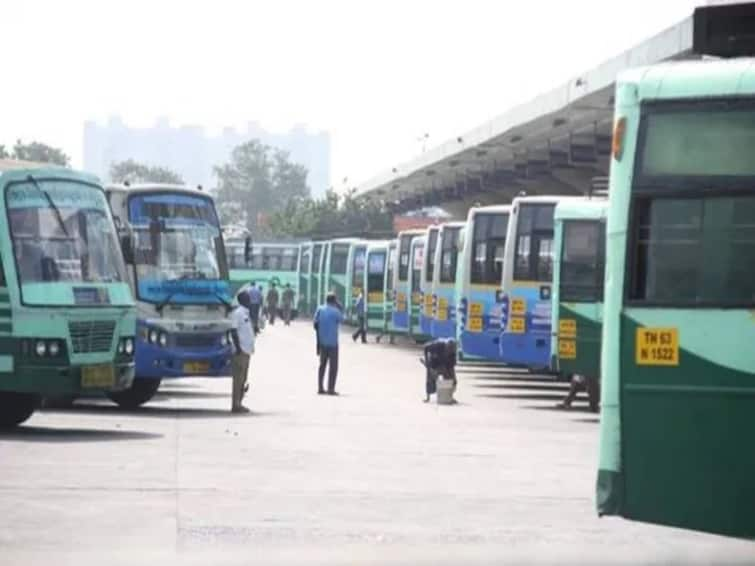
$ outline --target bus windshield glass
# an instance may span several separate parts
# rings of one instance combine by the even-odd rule
[[[525,203],[520,205],[517,221],[516,244],[515,248],[516,252],[514,271],[514,281],[527,281],[548,282],[552,280],[554,220],[554,214],[555,204],[539,204]]]
[[[646,106],[643,111],[640,158],[639,163],[640,179],[670,177],[755,177],[755,162],[752,149],[755,145],[755,99],[743,100],[726,100],[683,103],[660,103]]]
[[[354,254],[352,276],[352,286],[361,288],[363,284],[366,252],[365,248],[356,248]]]
[[[603,286],[604,262],[603,260],[605,225],[599,221],[577,220],[563,222],[563,242],[561,258],[560,288],[559,292],[561,301],[572,302],[597,302],[603,299]]]
[[[124,264],[105,195],[101,189],[79,182],[63,180],[40,180],[10,184],[6,191],[6,205],[18,276],[25,302],[31,304],[50,304],[47,300],[39,303],[37,293],[30,299],[25,292],[29,284],[59,282],[82,283],[113,283],[126,281]]]
[[[140,194],[129,198],[129,220],[134,230],[135,240],[135,262],[138,300],[154,303],[199,304],[213,304],[229,301],[229,288],[226,275],[220,272],[220,255],[223,251],[221,233],[214,205],[210,198],[173,192]]]
[[[349,245],[348,244],[332,244],[330,271],[331,275],[346,275],[348,263]]]
[[[435,253],[438,240],[439,230],[429,230],[427,248],[426,260],[427,264],[426,275],[425,281],[429,283],[433,281],[435,265]]]
[[[475,284],[500,285],[502,274],[506,237],[508,226],[508,213],[481,213],[474,216],[474,229],[472,233],[472,253],[470,258],[471,266],[471,282]]]

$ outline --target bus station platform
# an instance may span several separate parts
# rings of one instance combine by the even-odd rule
[[[469,364],[459,366],[458,406],[423,405],[424,377],[419,347],[408,342],[356,345],[343,330],[337,397],[316,396],[316,359],[312,325],[300,321],[289,327],[268,325],[258,340],[250,371],[249,415],[230,415],[230,379],[167,380],[154,400],[138,410],[125,412],[106,400],[80,399],[72,409],[41,410],[16,431],[0,433],[0,564],[102,564],[102,553],[110,554],[109,564],[386,564],[626,563],[752,563],[755,543],[610,518],[597,518],[594,500],[598,445],[598,415],[589,412],[584,397],[569,412],[556,409],[568,386],[525,371]]]

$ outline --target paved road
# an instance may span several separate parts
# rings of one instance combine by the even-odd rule
[[[301,323],[288,328],[267,326],[251,368],[251,416],[231,417],[228,380],[193,379],[165,384],[159,396],[142,410],[125,414],[105,401],[82,401],[72,410],[39,412],[20,431],[0,436],[0,564],[104,564],[102,553],[109,553],[108,565],[134,563],[248,564],[253,563],[382,564],[540,563],[745,562],[755,560],[754,543],[595,516],[593,499],[598,427],[596,417],[582,409],[566,413],[551,409],[564,393],[564,387],[520,372],[480,367],[460,368],[459,406],[422,405],[423,375],[413,346],[355,345],[344,335],[339,399],[315,395],[313,338],[308,325]]]

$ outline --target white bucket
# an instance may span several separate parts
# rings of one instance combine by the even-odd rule
[[[449,379],[438,378],[436,383],[437,387],[437,403],[440,405],[449,405],[454,403],[453,395],[454,389],[454,381]]]

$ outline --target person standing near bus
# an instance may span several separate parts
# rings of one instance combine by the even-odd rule
[[[294,292],[289,283],[286,283],[285,288],[282,294],[282,307],[284,322],[286,326],[290,325],[291,315],[294,299]]]
[[[337,301],[335,293],[329,292],[326,298],[326,304],[319,306],[314,316],[314,327],[316,331],[319,357],[318,380],[318,394],[339,395],[335,390],[338,369],[339,351],[338,340],[340,324],[343,320],[343,311],[341,306]],[[324,388],[324,377],[326,366],[329,370],[327,392]]]
[[[250,309],[251,305],[249,293],[244,291],[237,296],[239,304],[232,313],[232,329],[231,334],[234,347],[234,354],[232,360],[232,405],[231,412],[236,413],[248,413],[249,409],[242,404],[243,397],[246,389],[250,357],[254,352],[254,334],[250,318]]]
[[[259,334],[260,330],[259,325],[259,318],[263,300],[261,288],[257,287],[253,280],[248,291],[249,301],[249,311],[253,328],[255,334]]]
[[[357,316],[358,325],[356,332],[352,336],[354,343],[357,339],[361,334],[361,343],[367,343],[366,336],[365,302],[363,292],[360,292],[355,307],[355,312]]]
[[[277,313],[279,298],[279,294],[276,288],[275,283],[271,283],[270,289],[269,289],[267,294],[266,301],[267,311],[269,319],[271,325],[274,325]]]

